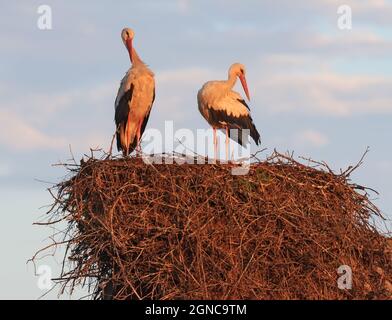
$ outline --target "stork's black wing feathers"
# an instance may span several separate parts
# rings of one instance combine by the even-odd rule
[[[229,137],[236,142],[242,146],[248,141],[243,141],[243,129],[249,130],[250,135],[257,145],[259,145],[261,141],[260,139],[260,135],[256,128],[250,115],[242,116],[237,117],[232,115],[227,114],[227,112],[223,110],[216,110],[210,107],[208,108],[210,123],[218,127],[222,127],[223,124],[229,128]],[[232,130],[236,128],[238,130]]]
[[[248,105],[245,101],[244,99],[237,99],[237,101],[238,101],[242,104],[250,111],[250,109]]]
[[[151,105],[152,106],[155,101],[156,95],[155,87],[154,85],[153,97]]]
[[[119,127],[117,127],[116,138],[117,146],[117,150],[120,151],[122,150],[121,142],[120,140],[120,136]]]
[[[115,122],[117,130],[116,138],[118,151],[122,150],[119,128],[120,124],[126,123],[128,119],[128,115],[130,111],[130,101],[131,103],[134,87],[133,83],[132,85],[131,83],[130,89],[124,93],[115,109]]]
[[[131,83],[130,89],[124,93],[115,109],[115,120],[116,126],[117,126],[125,121],[126,122],[128,117],[129,111],[130,102],[132,98],[134,87],[133,83],[132,85]]]

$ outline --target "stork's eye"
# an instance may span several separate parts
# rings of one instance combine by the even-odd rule
[[[243,74],[244,74],[244,70],[242,69],[240,69],[240,73]]]

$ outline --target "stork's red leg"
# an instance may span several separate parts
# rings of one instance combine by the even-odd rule
[[[141,147],[140,143],[141,137],[141,130],[142,122],[141,120],[138,126],[137,133],[137,143],[136,150],[137,154],[141,154]]]
[[[125,157],[127,156],[127,146],[126,131],[126,127],[125,129],[123,125],[120,129],[121,135],[121,145],[124,158]]]
[[[213,127],[213,135],[214,151],[214,158],[216,162],[217,159],[217,138],[216,129],[217,128]]]
[[[130,120],[131,122],[130,112],[129,112],[126,126],[125,131],[125,151],[127,157],[129,155],[130,141]]]
[[[229,130],[227,126],[226,128],[226,159],[228,162],[229,158],[229,133],[228,129]]]

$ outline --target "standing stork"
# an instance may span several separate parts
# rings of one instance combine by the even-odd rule
[[[117,147],[118,151],[122,151],[124,156],[128,156],[136,147],[137,152],[141,152],[140,144],[140,140],[147,124],[152,106],[155,99],[155,82],[153,73],[140,58],[133,47],[134,31],[128,28],[124,28],[121,34],[122,40],[128,51],[132,65],[122,80],[118,92],[115,102],[115,122],[117,130],[116,133]]]
[[[232,90],[238,78],[239,78],[247,98],[250,100],[245,74],[245,66],[239,63],[235,63],[229,68],[228,75],[228,80],[222,81],[210,81],[204,84],[197,94],[199,111],[202,115],[213,128],[214,149],[215,159],[217,154],[217,142],[216,129],[223,129],[226,133],[226,160],[228,160],[229,138],[231,138],[242,146],[247,141],[243,141],[243,129],[249,130],[250,135],[258,146],[260,142],[260,135],[256,128],[250,115],[250,108],[240,94]]]

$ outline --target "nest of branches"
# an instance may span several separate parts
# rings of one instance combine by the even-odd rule
[[[356,166],[340,173],[333,173],[326,164],[312,161],[296,161],[290,156],[275,153],[265,161],[253,161],[247,175],[233,175],[231,170],[236,164],[146,164],[139,156],[123,159],[97,159],[90,157],[79,164],[65,165],[71,176],[51,190],[55,200],[47,224],[55,224],[67,220],[66,240],[59,244],[67,247],[62,273],[56,281],[65,288],[89,283],[92,298],[97,299],[390,299],[392,292],[391,240],[377,230],[372,221],[374,217],[382,219],[380,212],[370,201],[368,189],[352,183],[349,177]]]

